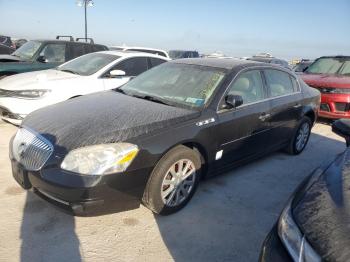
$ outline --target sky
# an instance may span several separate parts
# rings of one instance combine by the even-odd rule
[[[175,49],[197,50],[201,53],[207,54],[220,51],[227,55],[236,57],[249,56],[262,52],[267,52],[277,57],[288,59],[297,58],[314,58],[324,55],[350,55],[350,0],[215,0],[161,0],[94,0],[94,6],[88,9],[88,37],[92,37],[97,42],[108,46],[115,45],[145,46],[168,50]],[[0,34],[8,35],[13,37],[33,39],[38,38],[54,38],[57,34],[84,37],[84,11],[82,7],[78,7],[75,0],[0,0]]]

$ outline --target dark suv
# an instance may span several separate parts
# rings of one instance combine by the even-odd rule
[[[11,37],[0,35],[0,54],[11,54],[16,48],[15,44],[12,42]]]
[[[57,36],[55,40],[33,40],[26,43],[10,55],[0,55],[0,78],[10,75],[26,72],[47,69],[56,67],[61,64],[72,59],[88,53],[106,50],[108,50],[107,46],[95,44],[92,39],[77,38],[75,42],[72,36],[68,36],[69,40],[62,40],[60,39],[66,36]],[[81,42],[78,40],[89,40],[89,42]]]

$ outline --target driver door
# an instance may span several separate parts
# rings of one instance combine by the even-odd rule
[[[219,123],[217,133],[219,145],[218,151],[222,151],[222,157],[219,161],[215,161],[220,165],[229,165],[240,160],[262,153],[268,146],[270,131],[269,119],[271,107],[270,102],[267,98],[267,93],[263,81],[261,70],[249,70],[240,74],[233,83],[229,86],[227,94],[240,95],[243,99],[243,104],[237,108],[229,109],[219,110],[218,115]]]

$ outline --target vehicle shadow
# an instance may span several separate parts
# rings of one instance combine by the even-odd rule
[[[26,201],[24,206],[20,237],[21,239],[21,247],[20,252],[21,262],[44,261],[82,261],[79,246],[80,245],[79,240],[75,232],[75,221],[73,216],[65,214],[54,208],[30,191],[27,191]]]
[[[170,253],[175,261],[257,261],[262,243],[278,217],[288,199],[299,183],[312,172],[312,170],[321,165],[332,162],[337,154],[345,150],[345,143],[322,135],[312,134],[311,141],[303,153],[297,156],[290,156],[281,152],[274,153],[252,163],[239,167],[234,170],[218,176],[202,181],[195,195],[187,207],[175,214],[166,217],[155,216],[161,236]],[[294,172],[296,165],[298,172]]]

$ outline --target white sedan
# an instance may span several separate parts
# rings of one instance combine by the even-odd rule
[[[130,79],[151,68],[169,60],[168,58],[150,54],[137,52],[102,51],[85,55],[70,61],[54,69],[20,74],[6,77],[0,81],[0,114],[2,119],[13,124],[19,125],[24,117],[33,111],[46,106],[80,96],[96,92],[117,88],[129,81]]]

